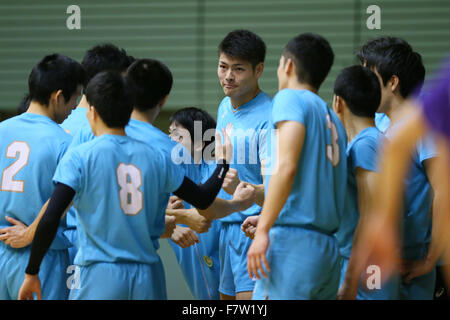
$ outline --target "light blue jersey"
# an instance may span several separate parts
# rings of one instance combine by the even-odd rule
[[[225,129],[229,136],[233,145],[233,160],[229,167],[237,170],[240,180],[258,185],[263,183],[263,179],[261,173],[261,161],[267,159],[267,137],[269,133],[269,120],[272,108],[272,102],[270,97],[265,93],[261,91],[254,99],[234,109],[228,96],[222,100],[218,110],[217,123],[216,129],[220,132]],[[260,206],[256,204],[244,211],[235,213],[221,219],[224,222],[243,222],[247,216],[258,214],[261,210]],[[226,199],[231,199],[231,196],[223,192],[218,195]]]
[[[84,266],[97,262],[118,262],[122,261],[151,264],[160,261],[156,251],[159,246],[157,240],[165,229],[164,213],[160,211],[162,199],[166,199],[168,194],[180,187],[184,177],[183,172],[169,162],[154,148],[127,136],[103,135],[91,141],[69,150],[56,170],[54,181],[65,184],[75,190],[74,206],[77,210],[78,251],[74,261],[78,265]]]
[[[27,225],[32,223],[47,200],[51,197],[54,187],[52,180],[56,167],[68,148],[71,138],[57,123],[45,116],[30,113],[26,113],[4,121],[0,125],[0,170],[2,174],[0,189],[0,228],[11,226],[4,218],[8,216],[21,221]],[[64,237],[59,232],[50,249],[66,248],[70,245]],[[60,229],[66,227],[64,218],[60,225]]]
[[[272,122],[275,126],[280,121],[295,121],[304,125],[306,129],[306,134],[298,164],[298,168],[290,194],[274,225],[286,225],[312,229],[329,234],[336,232],[339,227],[344,210],[344,204],[347,182],[347,168],[346,157],[347,137],[344,127],[336,115],[320,97],[310,91],[302,90],[284,89],[274,97],[272,115]],[[266,194],[268,189],[269,178],[266,182]]]
[[[203,300],[220,300],[219,288],[220,276],[219,247],[220,221],[214,220],[208,232],[198,234],[199,243],[186,248],[182,248],[169,239],[169,242],[173,249],[186,281],[192,293],[196,299]],[[203,183],[209,178],[216,168],[215,164],[201,163],[203,164],[190,164],[192,168],[186,176],[198,184]],[[183,206],[187,209],[191,207],[186,201]]]
[[[4,121],[0,125],[0,169],[1,173],[0,190],[0,228],[11,227],[10,223],[5,220],[6,215],[29,225],[33,222],[44,204],[51,197],[54,187],[52,178],[57,166],[67,149],[71,138],[59,125],[46,116],[29,113],[25,113]],[[62,219],[55,239],[52,243],[49,251],[42,262],[39,274],[44,286],[42,294],[44,299],[67,299],[68,291],[66,284],[66,270],[69,263],[67,249],[70,244],[63,234],[65,227],[65,219]],[[18,293],[24,277],[26,267],[30,252],[30,246],[20,249],[14,249],[1,243],[0,252],[0,299],[17,299]]]
[[[79,129],[85,125],[89,125],[89,122],[86,115],[87,110],[88,109],[80,107],[76,107],[61,125],[62,128],[68,133],[73,136],[74,136]]]
[[[348,187],[346,195],[346,203],[345,216],[342,220],[340,227],[336,235],[339,243],[340,255],[346,258],[350,258],[352,247],[354,233],[360,217],[358,206],[358,196],[356,178],[356,169],[359,168],[369,171],[378,172],[378,158],[379,148],[384,138],[383,134],[376,127],[370,127],[361,131],[347,146],[347,165],[348,173],[347,177],[348,181]]]
[[[346,157],[347,137],[343,126],[336,115],[319,96],[310,91],[303,90],[283,89],[274,97],[271,123],[275,126],[282,121],[295,121],[305,126],[306,132],[298,164],[298,168],[291,190],[284,206],[269,233],[270,242],[267,254],[268,262],[271,270],[268,277],[256,281],[253,299],[336,299],[339,284],[340,266],[340,257],[336,239],[333,235],[339,228],[344,212],[345,197],[347,182],[347,168]],[[266,179],[266,195],[271,176]],[[277,165],[274,161],[275,165],[271,174],[276,174]],[[272,157],[278,156],[271,152]]]

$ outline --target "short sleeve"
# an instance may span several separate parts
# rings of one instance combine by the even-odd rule
[[[433,158],[437,156],[437,151],[434,139],[432,134],[427,134],[425,138],[418,142],[417,147],[418,161],[422,164],[425,160]]]
[[[53,177],[53,181],[55,184],[59,182],[66,185],[70,187],[78,194],[82,184],[83,170],[82,161],[78,153],[75,149],[70,149],[64,156],[58,165],[56,169],[55,173]]]
[[[305,110],[301,104],[301,100],[294,90],[284,89],[277,93],[273,99],[272,118],[272,122],[275,127],[277,123],[283,121],[296,121],[305,124],[306,120]]]
[[[360,168],[369,171],[377,172],[379,170],[378,165],[378,161],[377,157],[378,151],[378,144],[376,140],[377,139],[369,138],[367,139],[361,139],[356,142],[352,147],[351,153],[352,161],[351,160],[353,172],[358,168]]]

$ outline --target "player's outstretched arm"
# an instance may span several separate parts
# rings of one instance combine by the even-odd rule
[[[267,271],[270,271],[266,256],[269,240],[268,234],[270,229],[276,220],[290,193],[297,171],[297,167],[304,141],[306,130],[304,125],[295,121],[281,121],[277,126],[279,163],[278,170],[271,178],[269,184],[268,191],[255,233],[255,237],[252,244],[249,249],[247,262],[248,272],[250,277],[260,279],[260,273],[266,278],[266,273],[262,265],[264,263]]]
[[[216,169],[208,180],[204,184],[198,185],[185,176],[181,185],[173,194],[186,201],[195,207],[203,210],[209,207],[213,202],[221,188],[226,174],[229,168],[229,163],[232,157],[232,146],[229,137],[223,129],[225,140],[224,146],[221,142],[221,137],[219,133],[216,133],[216,155],[218,160]]]
[[[238,173],[236,169],[230,168],[225,177],[222,188],[229,194],[233,195],[235,192],[238,186],[242,181],[239,178]],[[262,207],[263,206],[265,194],[264,193],[264,183],[257,185],[246,182],[249,186],[250,184],[255,190],[255,203]],[[263,179],[264,181],[264,175],[262,175]],[[262,161],[261,165],[264,166]],[[240,210],[245,210],[244,208]]]
[[[59,222],[69,204],[70,204],[76,192],[71,188],[64,184],[58,183],[55,187],[54,191],[50,199],[46,210],[42,218],[37,227],[35,236],[32,243],[30,256],[27,268],[26,269],[26,274],[34,277],[26,277],[20,292],[24,293],[21,297],[29,297],[24,291],[33,288],[39,291],[41,288],[36,286],[36,278],[38,274],[40,265],[56,234]],[[28,279],[35,279],[30,282],[34,285],[30,285]],[[39,296],[41,292],[35,292]]]

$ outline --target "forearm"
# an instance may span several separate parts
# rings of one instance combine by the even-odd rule
[[[194,208],[190,208],[192,209],[166,209],[166,215],[173,216],[176,218],[176,222],[180,224],[184,224],[187,225],[189,221],[188,217],[190,216],[188,215],[195,213],[196,209]]]
[[[195,207],[203,210],[209,207],[213,202],[221,188],[225,175],[229,168],[229,164],[218,164],[216,169],[209,179],[202,185],[198,185],[193,182],[189,179],[185,177],[185,178],[181,186],[173,193],[180,198],[186,201]]]
[[[28,265],[25,272],[30,275],[34,275],[38,273],[39,267],[55,236],[59,225],[60,220],[66,209],[74,197],[75,191],[69,187],[63,184],[57,184],[50,200],[49,200],[48,205],[37,227],[35,237],[33,241]]]
[[[262,184],[257,185],[255,184],[251,184],[255,189],[256,196],[255,203],[262,207],[263,207],[264,203],[265,196],[265,192],[264,183]]]
[[[239,203],[233,199],[227,200],[220,198],[216,198],[210,207],[204,210],[198,210],[199,213],[204,216],[211,220],[215,219],[219,219],[227,216],[233,213],[241,210],[241,207]]]
[[[449,212],[442,212],[440,204],[447,200],[439,191],[434,194],[432,209],[432,227],[431,238],[428,251],[427,258],[427,262],[431,265],[429,266],[434,266],[445,251],[446,243],[445,238],[448,231],[443,227],[447,224],[442,223],[445,216]]]

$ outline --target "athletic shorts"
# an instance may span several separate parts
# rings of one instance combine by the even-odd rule
[[[266,278],[257,279],[253,296],[253,300],[263,300],[268,299],[275,300],[318,299],[322,300],[329,299],[336,299],[338,290],[340,273],[340,257],[336,240],[334,236],[303,228],[287,226],[274,226],[269,233],[269,245],[267,259],[271,270]]]
[[[166,286],[164,269],[160,259],[157,263],[150,264],[126,262],[108,263],[101,262],[79,267],[79,279],[72,282],[73,287],[70,292],[70,300],[167,300]]]
[[[17,300],[19,292],[25,276],[25,271],[28,263],[31,250],[31,246],[18,249],[14,249],[0,241],[0,300]],[[67,249],[61,250],[49,250],[44,257],[38,274],[41,282],[42,295],[42,299],[47,300],[67,300],[69,292],[67,284],[68,274],[66,273],[69,265],[69,259]]]
[[[241,222],[231,223],[222,221],[222,226],[220,231],[219,248],[220,272],[220,282],[219,291],[223,294],[235,297],[236,293],[243,292],[253,291],[255,283],[255,281],[250,278],[247,271],[247,253],[251,244],[252,240],[246,236],[244,232],[241,229]]]

